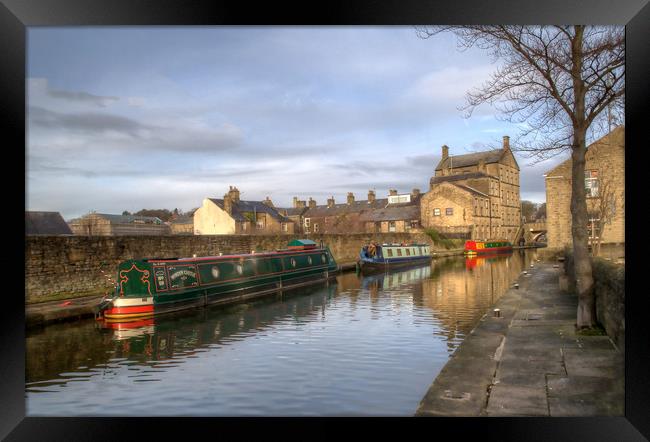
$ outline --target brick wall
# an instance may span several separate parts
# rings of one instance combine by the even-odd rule
[[[285,248],[292,239],[307,237],[319,243],[321,239],[329,247],[338,263],[356,261],[361,246],[371,241],[382,242],[419,242],[432,244],[431,238],[423,234],[389,233],[383,234],[361,234],[261,235],[126,236],[107,237],[69,236],[27,236],[25,242],[25,278],[26,300],[29,304],[54,294],[65,294],[72,297],[109,291],[113,287],[102,271],[115,280],[115,271],[119,262],[129,259],[160,257],[178,257],[205,256],[235,253],[248,253],[252,250],[259,252]]]

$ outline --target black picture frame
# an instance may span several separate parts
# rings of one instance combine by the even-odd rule
[[[305,2],[295,5],[268,2],[253,7],[244,2],[110,0],[4,0],[0,6],[0,85],[2,92],[4,135],[13,142],[6,143],[5,174],[24,163],[25,157],[18,146],[25,146],[25,106],[26,26],[168,25],[261,25],[389,25],[499,23],[544,24],[571,23],[626,25],[626,143],[632,150],[626,149],[626,235],[630,240],[626,245],[626,277],[626,385],[625,418],[478,418],[398,419],[361,419],[365,433],[379,433],[409,427],[423,431],[425,437],[477,435],[482,440],[579,440],[583,441],[640,440],[650,437],[649,383],[648,328],[645,323],[643,304],[647,295],[641,282],[643,236],[639,225],[644,204],[637,193],[644,164],[640,159],[644,110],[648,102],[648,71],[650,7],[645,0],[583,2],[562,0],[526,1],[502,0],[497,3],[478,0],[458,2],[408,1],[327,2],[316,4]],[[166,418],[47,418],[25,417],[25,326],[24,303],[15,274],[5,274],[4,280],[10,284],[4,291],[1,328],[0,354],[2,369],[0,379],[0,438],[11,440],[132,440],[139,434],[149,439],[177,434],[187,437],[223,437],[225,429],[243,438],[251,431],[261,431],[263,435],[290,435],[295,431],[301,439],[322,436],[340,437],[340,430],[331,424],[350,423],[348,419],[283,419],[278,420]],[[11,259],[21,251],[19,236],[6,229]],[[20,181],[14,178],[9,186],[5,185],[6,195],[12,195],[18,207]],[[316,427],[317,431],[300,433],[303,426]],[[6,211],[6,218],[15,218],[15,211]]]

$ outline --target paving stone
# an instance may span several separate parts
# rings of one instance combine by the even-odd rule
[[[549,375],[547,383],[548,387],[548,397],[551,416],[624,416],[625,393],[623,378],[612,379],[600,377],[582,376],[565,377]]]
[[[568,348],[563,350],[566,369],[568,376],[592,376],[608,378],[619,378],[624,376],[624,360],[621,353],[613,350],[581,349]]]
[[[542,387],[532,387],[500,383],[493,386],[490,393],[486,413],[489,416],[549,416],[546,394],[546,389]]]

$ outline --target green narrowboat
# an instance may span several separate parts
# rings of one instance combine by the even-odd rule
[[[137,320],[157,314],[214,304],[225,304],[273,293],[285,289],[303,286],[325,281],[335,276],[338,269],[336,262],[328,247],[318,246],[314,241],[302,239],[290,241],[287,249],[269,252],[189,258],[155,258],[124,261],[118,265],[116,290],[113,298],[103,300],[96,310],[98,317],[110,321],[120,321]]]

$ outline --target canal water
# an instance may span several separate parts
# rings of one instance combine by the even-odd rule
[[[433,380],[465,337],[536,256],[535,250],[516,250],[510,255],[468,259],[461,257],[433,260],[431,265],[366,277],[351,272],[338,276],[335,282],[287,292],[244,304],[195,310],[112,328],[106,324],[92,320],[50,326],[28,333],[26,344],[26,414],[34,416],[412,416]]]

